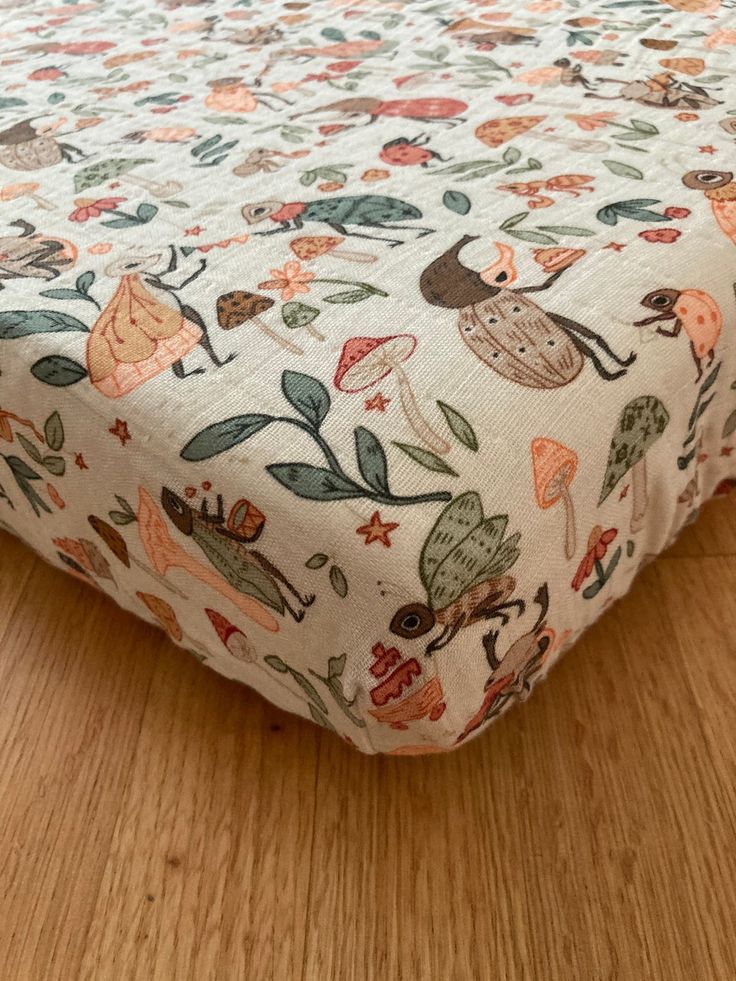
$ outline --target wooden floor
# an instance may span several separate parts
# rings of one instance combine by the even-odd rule
[[[7,981],[298,981],[735,981],[736,965],[736,502],[720,499],[669,553],[643,573],[632,592],[572,650],[528,704],[501,719],[487,734],[452,756],[411,759],[363,757],[313,726],[281,713],[247,690],[208,671],[146,626],[0,534],[0,974]]]

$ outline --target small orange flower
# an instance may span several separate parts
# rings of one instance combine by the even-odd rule
[[[100,242],[92,245],[87,248],[87,252],[92,255],[99,255],[108,254],[112,249],[112,244],[107,242]]]
[[[310,282],[315,278],[315,274],[307,270],[302,270],[300,263],[296,261],[288,261],[282,269],[271,269],[271,274],[274,278],[259,284],[259,289],[280,290],[282,301],[286,302],[292,299],[295,295],[310,293]]]
[[[587,543],[588,549],[579,566],[572,583],[572,588],[577,592],[592,572],[596,562],[600,562],[605,557],[608,546],[617,537],[617,529],[613,528],[604,531],[600,525],[596,525],[592,529]]]
[[[677,120],[686,122],[695,121],[699,119],[699,115],[697,113],[687,112],[681,112],[674,115]]]
[[[611,119],[615,118],[616,112],[603,111],[585,115],[579,114],[568,114],[565,118],[576,123],[579,128],[585,131],[592,131],[605,127]]]
[[[128,200],[124,197],[108,197],[110,198],[95,199],[77,198],[74,203],[77,207],[69,216],[69,220],[81,223],[85,222],[91,218],[98,218],[103,212],[110,211],[114,211],[121,202]]]

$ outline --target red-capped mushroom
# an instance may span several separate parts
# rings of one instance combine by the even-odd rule
[[[350,339],[344,345],[334,379],[334,385],[338,390],[351,393],[364,391],[393,373],[399,389],[400,402],[405,416],[414,433],[436,453],[445,454],[451,447],[431,426],[422,414],[410,383],[402,365],[414,353],[417,343],[416,338],[408,333],[379,338],[359,337]]]

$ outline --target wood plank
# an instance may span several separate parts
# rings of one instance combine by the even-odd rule
[[[223,679],[167,644],[154,680],[104,876],[80,979],[92,981],[153,979],[276,979],[297,977],[301,968],[311,840],[318,733],[315,727],[286,716],[243,687]]]

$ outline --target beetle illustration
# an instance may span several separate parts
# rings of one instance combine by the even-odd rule
[[[63,268],[73,266],[76,256],[76,250],[65,240],[37,233],[35,227],[26,221],[20,219],[9,223],[21,231],[14,235],[0,236],[0,290],[4,288],[2,281],[18,278],[37,278],[48,280],[55,279]]]
[[[458,256],[463,247],[479,237],[466,235],[423,270],[420,280],[420,291],[429,304],[459,311],[458,326],[461,338],[481,361],[501,376],[526,387],[542,389],[558,388],[572,382],[582,370],[585,358],[589,359],[602,379],[611,380],[621,377],[636,359],[634,351],[624,358],[617,356],[602,336],[565,316],[544,310],[524,294],[548,290],[564,272],[564,267],[554,272],[539,286],[508,288],[516,277],[511,247],[496,243],[501,259],[480,273],[463,266]],[[608,356],[617,367],[609,371],[600,360],[599,351]]]
[[[449,126],[454,126],[465,121],[461,114],[468,109],[467,103],[455,99],[441,98],[432,98],[385,100],[368,97],[355,97],[337,101],[317,108],[293,115],[292,119],[319,113],[333,113],[332,119],[352,121],[352,125],[368,125],[383,117],[403,118],[425,123],[443,123]],[[361,123],[361,117],[366,121]]]
[[[680,110],[683,109],[702,110],[721,104],[702,87],[676,79],[670,72],[664,72],[644,80],[637,80],[623,83],[621,79],[598,78],[597,81],[603,83],[612,83],[621,86],[617,96],[605,96],[597,93],[587,92],[585,97],[606,100],[615,100],[622,99],[635,102],[641,105]]]
[[[309,202],[293,202],[285,203],[271,200],[245,205],[241,212],[247,223],[253,225],[268,219],[277,226],[254,234],[265,235],[301,229],[305,222],[322,222],[341,235],[387,242],[391,248],[404,243],[402,239],[389,239],[361,232],[347,230],[347,226],[387,230],[416,231],[418,239],[434,232],[433,228],[415,226],[411,229],[397,222],[422,218],[422,212],[413,205],[395,198],[379,195],[350,195]]]
[[[516,579],[506,574],[519,557],[518,545],[520,532],[504,538],[508,522],[508,515],[496,515],[485,519],[480,498],[476,492],[467,492],[457,497],[446,506],[427,537],[421,553],[419,571],[421,580],[427,592],[428,603],[412,602],[401,607],[394,615],[390,624],[391,633],[406,639],[414,639],[426,635],[439,623],[442,632],[427,645],[425,653],[429,655],[447,646],[461,628],[498,617],[504,625],[509,621],[508,610],[515,609],[520,616],[526,606],[522,600],[510,598],[516,589]]]
[[[425,134],[421,134],[412,138],[402,137],[386,142],[378,156],[382,161],[389,164],[399,166],[419,165],[426,168],[431,160],[438,160],[442,162],[447,162],[447,158],[443,158],[439,153],[430,149],[425,145],[429,142],[429,137]]]
[[[50,128],[41,133],[33,124],[33,120],[24,120],[0,132],[0,163],[11,170],[30,171],[42,169],[64,161],[77,162],[86,157],[79,149],[67,143],[61,142],[55,138]]]
[[[546,191],[550,193],[568,193],[574,197],[579,197],[582,192],[595,190],[589,183],[595,179],[591,175],[577,174],[563,174],[546,179],[528,182],[517,182],[498,185],[498,190],[508,191],[517,196],[528,198],[527,205],[531,208],[549,207],[553,202],[551,198],[541,195],[540,191]]]
[[[218,495],[216,513],[210,514],[205,499],[198,513],[181,498],[165,486],[161,495],[161,501],[167,515],[180,532],[193,540],[204,553],[209,561],[234,589],[257,600],[282,616],[287,612],[299,623],[304,617],[304,610],[314,602],[314,594],[301,595],[281,571],[261,552],[248,546],[259,538],[266,520],[249,521],[245,528],[239,518],[248,502],[238,502],[233,508],[226,523],[222,496]],[[297,601],[299,609],[294,608],[287,597],[287,593]]]
[[[548,584],[544,583],[537,591],[534,601],[539,607],[539,614],[532,629],[517,639],[500,660],[497,653],[498,631],[491,631],[484,637],[483,642],[491,672],[485,686],[483,701],[479,709],[467,723],[457,742],[461,742],[482,725],[498,715],[509,700],[515,696],[524,701],[531,691],[531,679],[540,671],[546,655],[555,640],[555,633],[547,625],[546,620],[549,604]]]
[[[696,382],[703,376],[702,360],[707,356],[707,366],[711,365],[715,356],[715,348],[720,337],[723,325],[723,317],[718,305],[712,297],[699,290],[660,289],[648,293],[640,303],[644,306],[657,312],[653,315],[635,322],[635,326],[640,327],[665,321],[675,321],[670,331],[658,325],[655,331],[665,337],[677,337],[683,329],[690,340],[691,352],[697,368]]]

